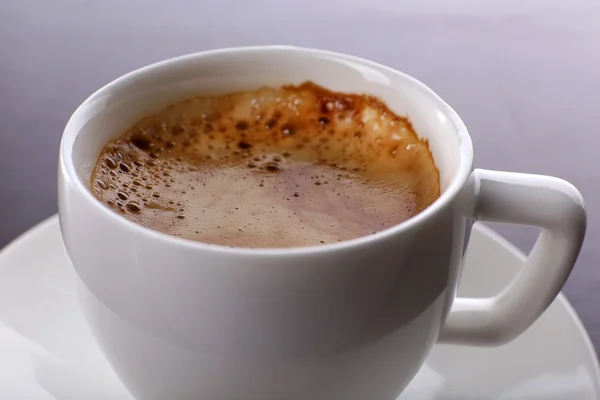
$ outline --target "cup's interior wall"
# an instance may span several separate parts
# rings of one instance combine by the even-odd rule
[[[312,52],[308,50],[285,48],[255,48],[188,56],[154,65],[135,72],[101,89],[87,100],[74,114],[65,131],[63,146],[72,146],[73,163],[79,179],[89,188],[91,175],[100,152],[109,141],[117,137],[141,118],[176,101],[200,94],[208,95],[255,89],[265,85],[275,87],[285,84],[296,84],[309,81],[335,91],[371,94],[380,98],[396,113],[409,119],[419,136],[428,140],[436,164],[440,172],[440,181],[442,192],[447,188],[457,172],[460,160],[460,140],[454,120],[449,117],[447,106],[416,80],[390,69],[359,60],[328,53]]]

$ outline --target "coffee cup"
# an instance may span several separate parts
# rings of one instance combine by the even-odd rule
[[[59,212],[62,235],[79,281],[79,295],[84,315],[102,351],[118,376],[137,399],[293,400],[298,399],[395,399],[412,378],[436,342],[490,347],[506,343],[524,332],[556,297],[574,265],[585,236],[586,216],[582,195],[569,183],[554,177],[473,169],[473,148],[467,129],[457,114],[428,87],[408,75],[364,59],[325,51],[281,46],[262,46],[209,51],[167,60],[132,72],[99,89],[76,110],[65,129],[60,147],[59,174]],[[199,94],[218,94],[309,81],[335,91],[374,94],[394,112],[407,117],[420,137],[426,139],[440,174],[441,195],[433,204],[409,220],[375,234],[337,243],[297,248],[232,248],[185,240],[143,227],[108,209],[94,197],[89,186],[93,168],[103,147],[142,117],[173,102]],[[491,221],[539,226],[542,232],[518,275],[502,292],[488,299],[456,298],[463,261],[473,221]]]

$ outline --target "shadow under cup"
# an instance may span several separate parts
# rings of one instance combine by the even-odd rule
[[[454,297],[459,268],[470,223],[456,212],[456,198],[471,170],[471,144],[461,120],[441,99],[419,82],[396,71],[361,59],[321,51],[274,46],[223,50],[196,54],[162,62],[128,74],[96,92],[74,113],[65,130],[61,146],[59,176],[59,211],[63,238],[81,283],[81,299],[87,320],[110,363],[131,392],[139,399],[389,399],[394,399],[416,373],[435,340]],[[213,95],[287,84],[300,84],[308,80],[333,91],[371,94],[380,98],[396,114],[408,117],[419,137],[427,139],[440,175],[441,196],[434,204],[407,222],[370,236],[324,246],[284,249],[234,249],[184,240],[141,227],[103,206],[90,192],[90,179],[101,149],[141,118],[172,103],[200,94]]]

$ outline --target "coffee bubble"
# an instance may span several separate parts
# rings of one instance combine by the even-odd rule
[[[117,168],[118,164],[111,158],[110,157],[106,157],[105,160],[105,165],[109,168],[113,169]]]
[[[128,211],[136,213],[138,213],[141,211],[141,207],[139,203],[136,201],[129,201],[126,206]]]
[[[103,180],[99,179],[97,180],[96,181],[96,185],[103,190],[107,190],[108,188],[108,186]]]

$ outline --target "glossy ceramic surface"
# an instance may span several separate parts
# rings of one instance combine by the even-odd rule
[[[34,228],[12,243],[0,253],[0,375],[0,400],[133,400],[104,359],[85,323],[76,298],[76,277],[64,250],[57,218],[53,217]],[[561,295],[525,333],[508,345],[492,349],[442,345],[436,345],[424,365],[398,400],[473,400],[477,399],[502,400],[600,400],[600,381],[597,361],[587,335],[569,304]],[[493,295],[505,286],[523,264],[524,256],[495,233],[484,227],[474,225],[459,295],[479,297]]]
[[[472,169],[473,149],[466,127],[451,107],[421,82],[401,72],[361,58],[321,50],[282,46],[258,46],[201,52],[143,67],[110,83],[85,100],[67,123],[60,148],[58,182],[59,215],[65,247],[81,281],[81,299],[85,316],[107,359],[130,391],[141,399],[230,399],[242,396],[247,400],[288,399],[362,400],[370,397],[389,399],[398,395],[416,374],[435,342],[475,345],[500,345],[511,341],[529,327],[556,297],[575,263],[585,233],[586,217],[582,196],[572,185],[558,178]],[[334,90],[375,94],[397,114],[407,116],[420,136],[427,139],[440,174],[441,197],[422,212],[399,225],[365,237],[321,246],[281,249],[229,248],[178,239],[137,225],[101,205],[89,191],[90,173],[103,146],[137,119],[175,100],[197,93],[219,93],[310,81]],[[465,246],[473,220],[497,221],[538,226],[542,231],[521,273],[496,295],[485,299],[455,298]]]
[[[415,375],[439,335],[440,327],[453,303],[465,241],[470,231],[470,215],[459,212],[459,205],[470,203],[458,197],[472,173],[472,149],[469,135],[456,113],[426,86],[410,76],[364,59],[325,51],[284,46],[261,46],[196,53],[154,64],[129,73],[98,90],[76,110],[65,128],[59,156],[58,191],[60,225],[66,249],[82,284],[80,298],[86,318],[105,355],[127,388],[139,399],[233,399],[243,394],[245,400],[364,399],[370,396],[389,399],[397,395]],[[427,138],[440,173],[441,196],[432,206],[401,224],[375,234],[338,243],[302,248],[272,249],[231,248],[184,240],[142,227],[103,206],[89,191],[90,173],[103,146],[139,118],[173,101],[199,93],[212,94],[311,81],[331,89],[377,95],[398,114],[407,115],[420,136]],[[475,319],[461,312],[450,326],[448,340],[489,335],[471,322],[475,321],[510,339],[494,322],[493,311],[474,310]],[[535,285],[536,298],[545,299],[548,285]],[[510,319],[503,320],[517,326],[520,321]],[[547,293],[553,299],[558,288]],[[469,186],[467,198],[475,196]]]

